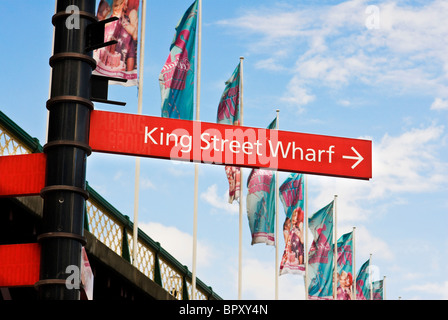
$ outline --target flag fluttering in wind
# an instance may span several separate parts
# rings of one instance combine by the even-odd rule
[[[353,289],[353,267],[352,263],[353,251],[353,231],[345,234],[340,237],[337,243],[337,281],[337,300],[352,300],[353,298],[352,287]]]
[[[277,118],[274,118],[274,119],[269,125],[267,128],[272,130],[273,129],[277,129]]]
[[[241,184],[241,172],[239,167],[231,166],[225,166],[225,170],[227,177],[229,185],[229,189],[228,194],[229,195],[228,202],[231,203],[235,200],[239,201],[239,196]]]
[[[296,173],[289,175],[279,189],[279,195],[284,207],[286,216],[283,226],[283,232],[285,243],[285,249],[281,260],[280,269],[280,275],[285,274],[304,274],[305,270],[304,259],[305,255],[304,248],[304,178],[302,174]]]
[[[217,123],[233,125],[239,125],[240,116],[239,103],[239,97],[240,75],[240,62],[235,69],[231,76],[225,83],[225,88],[220,100],[218,107],[217,118]]]
[[[178,23],[176,27],[176,32],[170,48],[170,53],[162,70],[159,76],[159,80],[162,102],[161,113],[162,117],[193,120],[194,71],[195,49],[195,39],[197,20],[197,16],[198,0],[196,0],[188,9]]]
[[[359,300],[370,300],[370,259],[363,264],[358,272],[356,280],[356,299]]]
[[[113,82],[127,86],[137,85],[137,52],[139,16],[139,0],[116,1],[110,0],[101,0],[98,5],[97,18],[100,21],[113,17],[117,17],[120,19],[105,24],[104,39],[104,43],[115,39],[118,43],[94,50],[93,56],[97,63],[96,69],[92,73],[99,75],[127,80],[127,82]]]
[[[275,211],[276,183],[275,174],[272,170],[258,169],[252,169],[249,175],[247,182],[248,193],[246,202],[249,225],[252,236],[252,245],[256,243],[266,243],[266,245],[275,245]],[[268,125],[268,129],[276,129],[277,117]]]
[[[217,117],[217,123],[233,125],[239,125],[240,115],[239,91],[240,81],[240,67],[241,63],[239,63],[230,77],[225,84],[226,85],[218,106]],[[239,193],[241,182],[241,172],[239,167],[229,166],[224,166],[229,184],[229,203],[233,203],[234,200],[239,200]]]
[[[383,280],[379,280],[377,281],[373,281],[372,284],[372,296],[373,294],[372,300],[384,300],[384,282]]]
[[[251,244],[262,243],[266,243],[266,245],[275,245],[275,236],[274,232],[275,224],[275,175],[272,170],[257,169],[253,169],[249,175],[247,184],[248,192],[246,204],[247,204],[247,211],[252,240]]]
[[[320,300],[328,300],[333,299],[333,276],[334,266],[333,262],[334,258],[333,241],[333,212],[334,200],[326,206],[315,213],[308,220],[308,224],[313,236],[313,240],[308,257],[308,275],[310,279],[308,290],[308,295],[309,299]]]

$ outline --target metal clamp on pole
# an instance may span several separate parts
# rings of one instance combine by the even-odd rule
[[[111,17],[100,21],[96,20],[95,23],[91,24],[86,28],[86,32],[87,36],[85,52],[87,52],[104,47],[118,43],[117,40],[112,40],[104,43],[105,24],[118,20],[118,17]]]
[[[87,200],[89,197],[89,193],[85,190],[81,188],[72,186],[62,185],[51,185],[53,186],[48,186],[43,188],[40,193],[41,197],[45,199],[47,194],[47,193],[51,192],[62,191],[68,191],[80,194],[81,195]],[[58,202],[62,203],[64,201],[60,200],[64,198],[59,198]]]
[[[84,246],[86,245],[86,238],[77,234],[64,232],[48,232],[50,233],[45,233],[40,235],[37,237],[37,241],[40,242],[43,240],[50,238],[63,238],[74,239],[78,241]]]
[[[88,144],[81,142],[69,140],[56,140],[47,143],[42,147],[45,153],[48,149],[60,146],[67,146],[76,147],[84,150],[87,154],[87,155],[91,155],[92,149]]]
[[[124,106],[127,104],[124,102],[108,100],[108,91],[109,81],[127,82],[127,79],[107,77],[106,76],[92,75],[90,80],[91,92],[91,98],[90,96],[91,101]]]

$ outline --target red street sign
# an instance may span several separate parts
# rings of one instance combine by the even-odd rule
[[[45,154],[41,153],[36,153],[34,154],[12,155],[4,156],[0,156],[0,196],[15,196],[38,195],[45,184],[46,158]]]
[[[27,244],[0,245],[0,287],[31,286],[32,286],[39,280],[40,260],[40,245],[37,243],[29,243]]]
[[[91,111],[89,143],[93,151],[120,154],[176,160],[181,160],[224,165],[232,165],[244,167],[265,168],[283,171],[362,179],[370,179],[372,175],[372,145],[370,140],[353,139],[250,127],[243,127],[204,122],[192,121],[101,111]]]

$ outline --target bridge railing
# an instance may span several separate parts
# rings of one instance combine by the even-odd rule
[[[212,289],[204,284],[200,279],[196,278],[196,288],[195,297],[192,297],[192,273],[159,244],[139,229],[136,261],[134,265],[137,269],[162,287],[177,299],[212,300],[218,300],[222,299]],[[87,184],[89,195],[86,206],[85,228],[109,248],[126,260],[131,262],[133,246],[133,225],[128,216],[122,214],[92,188]],[[0,110],[0,156],[43,152],[43,148],[37,139],[33,138],[10,119]]]

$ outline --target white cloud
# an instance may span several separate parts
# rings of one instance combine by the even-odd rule
[[[123,177],[123,172],[121,171],[117,171],[114,176],[113,179],[114,181],[118,181],[122,179],[121,178]]]
[[[448,49],[447,43],[439,40],[446,38],[448,34],[448,25],[440,23],[437,17],[442,18],[446,15],[446,6],[439,1],[433,2],[424,7],[417,7],[399,6],[392,2],[387,2],[378,6],[381,24],[379,29],[368,30],[364,25],[367,16],[364,11],[367,5],[364,1],[348,1],[336,6],[328,7],[321,13],[319,9],[312,13],[324,23],[313,25],[313,31],[307,34],[310,38],[310,46],[307,52],[297,58],[297,70],[303,79],[318,80],[327,85],[359,80],[371,85],[383,85],[394,84],[388,88],[411,90],[424,89],[429,93],[443,92],[447,85],[443,78],[436,76],[448,63],[447,55]]]
[[[444,100],[440,98],[436,98],[432,104],[431,105],[430,109],[433,110],[448,110],[448,100]]]
[[[274,298],[274,268],[272,262],[263,262],[259,260],[255,259],[250,259],[248,258],[244,260],[242,271],[242,280],[243,296],[250,295],[254,299],[265,299]]]
[[[284,12],[280,10],[270,9],[268,10],[262,9],[251,12],[246,12],[245,15],[238,18],[218,21],[217,24],[228,27],[236,27],[245,29],[246,32],[260,34],[265,38],[268,38],[276,41],[283,38],[297,37],[300,33],[301,25],[304,23],[300,12],[295,11],[291,12]]]
[[[187,265],[191,270],[192,264],[193,238],[191,234],[182,231],[175,227],[163,225],[159,223],[151,222],[149,223],[139,223],[139,228],[142,230],[155,241],[160,243],[162,247],[172,255],[176,259],[183,264]],[[208,244],[198,239],[197,246],[197,266],[209,266],[215,257],[213,248]]]
[[[150,179],[143,177],[141,177],[140,180],[140,185],[143,190],[150,189],[156,189],[155,186]]]
[[[200,198],[205,201],[213,207],[223,212],[233,214],[238,214],[239,210],[239,205],[235,201],[231,205],[228,201],[228,190],[220,196],[218,194],[218,188],[216,184],[212,184],[214,185],[209,186],[205,192],[200,195]]]
[[[439,50],[446,49],[446,43],[443,43],[439,40],[446,38],[448,31],[448,26],[440,22],[446,15],[448,8],[446,1],[433,1],[424,6],[419,7],[411,6],[399,6],[394,2],[389,1],[379,6],[380,10],[381,24],[381,28],[385,31],[382,36],[388,46],[396,52],[411,52],[415,53],[424,51],[428,54],[441,58]]]
[[[262,60],[261,60],[255,63],[255,67],[259,69],[263,69],[271,71],[281,71],[285,70],[285,67],[280,64],[275,58],[270,58]]]
[[[297,77],[293,77],[291,81],[288,84],[287,88],[287,92],[282,96],[281,100],[292,104],[297,106],[299,112],[304,111],[302,106],[307,104],[311,102],[315,99],[314,95],[309,94],[308,90],[304,87],[303,82]]]
[[[242,276],[242,299],[267,300],[271,300],[275,298],[275,264],[271,261],[263,261],[251,257],[243,259]],[[280,300],[305,300],[305,288],[303,278],[303,276],[291,275],[281,275],[278,280],[278,291]],[[237,287],[237,274],[235,269],[234,271],[235,287]]]
[[[347,107],[351,106],[352,102],[351,104],[350,100],[346,99],[341,99],[343,100],[339,100],[337,103],[340,105],[345,106],[343,107]]]
[[[250,11],[237,18],[218,22],[225,26],[245,30],[240,34],[250,34],[248,46],[261,59],[254,64],[273,71],[283,72],[289,69],[290,80],[282,100],[298,106],[303,110],[303,106],[314,100],[314,94],[308,90],[310,84],[333,86],[347,85],[361,81],[372,86],[381,86],[399,93],[420,91],[424,94],[443,95],[448,89],[448,43],[440,40],[448,38],[448,24],[443,22],[448,12],[448,5],[446,1],[432,1],[424,6],[414,6],[388,1],[377,5],[380,22],[379,29],[370,29],[366,27],[366,21],[370,15],[366,12],[369,2],[360,0],[351,0],[333,6],[325,5],[313,7],[303,5],[299,8],[283,7],[263,8]],[[433,105],[433,109],[448,108],[447,102],[439,99]],[[276,62],[280,49],[282,53],[281,65]],[[271,50],[260,50],[268,46]]]
[[[439,157],[439,151],[443,147],[440,143],[445,133],[443,126],[437,126],[433,125],[426,128],[413,129],[395,137],[385,134],[379,143],[374,141],[372,153],[373,159],[372,167],[373,177],[369,182],[346,179],[335,179],[324,177],[313,177],[310,181],[311,187],[319,191],[318,195],[314,200],[315,205],[323,205],[332,200],[333,195],[337,194],[341,209],[345,214],[344,218],[348,220],[357,219],[365,219],[370,212],[362,208],[362,202],[383,199],[395,200],[398,195],[408,192],[414,193],[438,190],[441,186],[447,186],[448,163],[442,161]]]
[[[404,288],[404,291],[410,292],[415,291],[429,294],[436,297],[441,300],[445,300],[448,299],[448,281],[444,281],[446,282],[432,283],[428,283],[417,285],[413,285],[406,288]]]
[[[310,193],[317,195],[310,199],[309,209],[311,214],[333,200],[333,195],[338,195],[337,204],[338,224],[347,225],[359,222],[363,223],[370,220],[373,215],[387,213],[387,206],[400,203],[400,196],[409,193],[418,193],[435,191],[447,186],[448,164],[439,158],[439,150],[444,147],[439,144],[444,134],[444,126],[431,126],[424,128],[411,130],[395,137],[386,134],[380,142],[373,144],[373,178],[369,181],[361,181],[350,179],[338,179],[316,176],[308,178]],[[370,252],[379,256],[384,259],[392,259],[393,255],[387,243],[369,233],[368,226],[355,225],[357,229],[357,248],[366,255]],[[371,203],[375,203],[375,212],[371,208]],[[385,206],[382,210],[380,203]]]
[[[374,144],[373,153],[374,161],[373,166],[375,190],[370,194],[373,196],[379,196],[384,195],[389,192],[426,192],[435,190],[445,183],[447,171],[447,163],[442,162],[438,157],[438,150],[443,147],[440,143],[444,134],[444,126],[428,126],[430,127],[419,129],[413,129],[405,133],[398,137],[392,137],[386,134],[378,145]]]
[[[363,226],[357,226],[355,231],[356,249],[356,256],[358,261],[364,257],[366,261],[372,253],[372,265],[376,265],[375,261],[376,259],[387,260],[391,260],[395,257],[393,253],[389,247],[388,243],[381,239],[372,235],[369,231],[367,227]],[[355,268],[359,269],[360,265]]]
[[[402,278],[407,281],[415,281],[424,277],[425,275],[421,273],[409,272],[408,273],[402,274]]]
[[[174,160],[170,160],[167,169],[168,172],[175,177],[180,178],[180,177],[191,176],[194,174],[194,168],[190,162]]]

